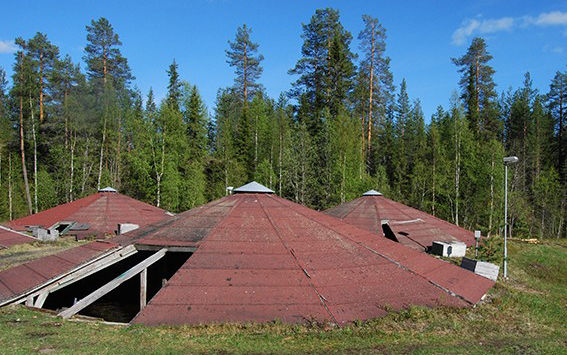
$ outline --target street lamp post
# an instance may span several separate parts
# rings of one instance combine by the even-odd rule
[[[518,162],[519,158],[515,156],[510,156],[508,157],[504,157],[503,159],[505,167],[505,208],[504,215],[505,213],[504,244],[504,249],[503,272],[503,278],[506,279],[508,278],[507,271],[507,241],[508,219],[508,165],[514,164]]]

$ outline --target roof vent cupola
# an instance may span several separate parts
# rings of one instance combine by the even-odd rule
[[[234,194],[235,193],[263,193],[272,194],[275,192],[274,191],[254,181],[251,182],[237,188],[233,189]]]
[[[361,196],[383,196],[383,194],[375,190],[370,190],[366,192]]]

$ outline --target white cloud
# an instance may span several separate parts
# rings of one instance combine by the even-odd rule
[[[5,41],[4,40],[0,40],[0,53],[11,53],[16,51],[17,49],[13,41],[9,40]]]
[[[567,12],[553,11],[554,12],[544,13],[540,14],[535,20],[534,24],[541,26],[567,25]]]
[[[536,26],[540,27],[547,26],[567,26],[567,12],[553,11],[554,12],[542,13],[536,17],[530,16],[524,16],[515,18],[511,17],[505,17],[493,19],[484,19],[480,17],[473,19],[466,19],[459,28],[455,30],[452,36],[452,43],[456,45],[463,45],[469,37],[478,34],[489,34],[504,31],[511,31],[517,27],[523,27]]]
[[[564,52],[564,48],[560,46],[545,45],[543,48],[543,51],[548,53],[561,54]]]

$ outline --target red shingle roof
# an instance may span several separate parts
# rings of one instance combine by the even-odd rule
[[[226,197],[201,207],[178,215],[169,220],[132,232],[128,242],[156,245],[191,245],[199,248],[137,316],[132,323],[159,324],[192,324],[216,322],[236,322],[281,320],[285,322],[295,323],[313,319],[340,323],[382,316],[390,309],[400,309],[411,305],[464,307],[478,302],[494,282],[449,263],[437,259],[348,224],[334,218],[270,194],[249,194],[245,193]]]
[[[26,226],[37,225],[45,228],[49,228],[58,222],[71,221],[89,225],[88,230],[74,231],[70,233],[79,236],[94,236],[98,237],[115,232],[119,223],[130,223],[142,226],[157,222],[169,217],[166,211],[116,192],[99,192],[81,199],[57,206],[7,223],[14,230],[26,231]]]
[[[4,227],[0,225],[0,248],[7,248],[11,246],[19,244],[30,243],[37,240],[33,238],[28,236],[27,236],[22,233],[11,230]]]
[[[465,229],[421,211],[389,199],[380,195],[369,195],[360,197],[327,210],[323,212],[340,219],[345,222],[384,236],[381,221],[386,220],[400,243],[421,251],[432,245],[433,241],[461,241],[472,247],[475,243],[474,233]]]

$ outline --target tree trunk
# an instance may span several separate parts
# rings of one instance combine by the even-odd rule
[[[563,225],[565,220],[565,208],[566,204],[565,201],[566,201],[564,197],[561,202],[560,212],[559,216],[559,226],[557,236],[557,238],[561,238],[561,234],[565,232],[563,229]]]
[[[76,134],[75,137],[72,142],[71,145],[70,167],[70,181],[69,188],[68,201],[73,201],[74,197],[73,194],[74,188],[73,190],[74,184],[74,153],[76,145]]]
[[[282,192],[282,161],[283,141],[283,134],[282,129],[280,123],[279,142],[279,163],[278,161],[279,169],[279,179],[278,184],[279,186],[278,190],[278,194],[281,198]]]
[[[99,158],[99,169],[97,181],[97,190],[100,190],[101,186],[101,181],[103,165],[104,148],[106,139],[106,123],[107,117],[106,119],[106,114],[104,114],[103,123],[102,141],[101,144]]]
[[[108,72],[107,63],[107,56],[106,49],[107,48],[103,47],[103,56],[102,54],[103,62],[103,82],[106,89],[107,77],[107,70]]]
[[[33,152],[33,158],[34,180],[34,213],[38,213],[38,190],[37,167],[37,141],[35,125],[35,120],[33,106],[33,102],[31,96],[29,98],[30,110],[32,125]]]
[[[87,137],[83,164],[82,174],[81,191],[81,195],[84,195],[86,183],[87,179],[90,174],[90,170],[92,167],[87,170],[88,159],[89,151],[89,140]]]
[[[361,116],[361,162],[359,172],[360,179],[362,179],[363,173],[366,172],[366,157],[365,150],[366,152],[365,132],[366,122],[364,113],[362,113]]]
[[[13,208],[12,187],[12,158],[11,154],[8,155],[9,159],[9,163],[8,182],[8,190],[9,210],[9,220],[11,221],[13,218]]]
[[[118,118],[118,136],[116,164],[114,184],[117,189],[120,189],[121,179],[121,125],[122,121],[121,118]]]
[[[369,106],[368,121],[367,144],[368,148],[367,149],[368,153],[367,154],[367,159],[371,158],[370,157],[372,146],[371,140],[372,132],[372,124],[373,102],[373,88],[374,74],[374,70],[375,62],[374,64],[375,54],[375,26],[373,23],[372,27],[371,44],[371,53],[370,72],[369,95]]]
[[[565,85],[561,84],[560,86],[559,101],[559,129],[558,134],[559,158],[559,162],[558,167],[560,178],[560,182],[563,184],[565,181],[565,168],[566,170],[565,161],[565,148],[563,142],[563,125],[564,117],[563,100],[565,93]]]
[[[248,106],[248,100],[247,71],[248,67],[247,56],[247,45],[244,46],[244,50],[243,61],[244,59],[243,68],[243,91],[244,107],[247,108]]]
[[[460,131],[460,128],[457,122],[458,118],[459,117],[455,117],[455,217],[454,217],[456,225],[459,225],[459,202],[460,168],[460,139],[459,135]]]
[[[254,172],[256,172],[258,164],[258,118],[257,116],[259,115],[255,115],[255,119],[254,136]]]
[[[495,165],[494,156],[492,156],[491,164],[490,183],[490,206],[489,221],[487,237],[490,237],[492,231],[493,225],[494,203],[494,169]]]
[[[344,203],[345,201],[345,195],[346,175],[346,155],[343,155],[342,164],[342,172],[341,191],[341,203]]]
[[[43,52],[40,52],[39,57],[39,120],[40,124],[43,123],[44,117],[44,103],[43,82]]]
[[[163,176],[164,172],[165,152],[165,129],[162,134],[161,147],[161,154],[160,158],[159,171],[156,163],[154,157],[154,166],[156,166],[156,182],[157,186],[156,206],[160,208],[161,202],[161,180]]]
[[[432,151],[432,202],[432,215],[435,216],[436,214],[436,205],[435,207],[436,201],[436,160],[435,147],[433,144]]]
[[[274,144],[273,139],[270,139],[271,142],[270,147],[270,172],[269,180],[270,188],[273,188],[273,156]]]
[[[479,59],[480,58],[476,57],[476,63],[475,61],[476,66],[475,75],[475,87],[476,103],[476,107],[475,107],[477,114],[477,121],[478,119],[477,126],[479,134],[481,129],[480,116],[480,112],[479,91]]]
[[[28,210],[29,214],[33,214],[33,207],[31,198],[28,178],[27,173],[25,154],[25,147],[23,119],[23,98],[20,94],[19,107],[19,121],[20,125],[19,129],[20,147],[21,158],[23,179],[24,179],[24,183],[26,198],[28,206]]]
[[[65,149],[66,151],[68,147],[69,133],[68,135],[69,129],[68,115],[67,108],[67,94],[68,96],[67,90],[65,90],[64,95],[64,99],[63,103],[64,107],[64,131],[65,129],[64,135],[65,133],[64,142]]]

